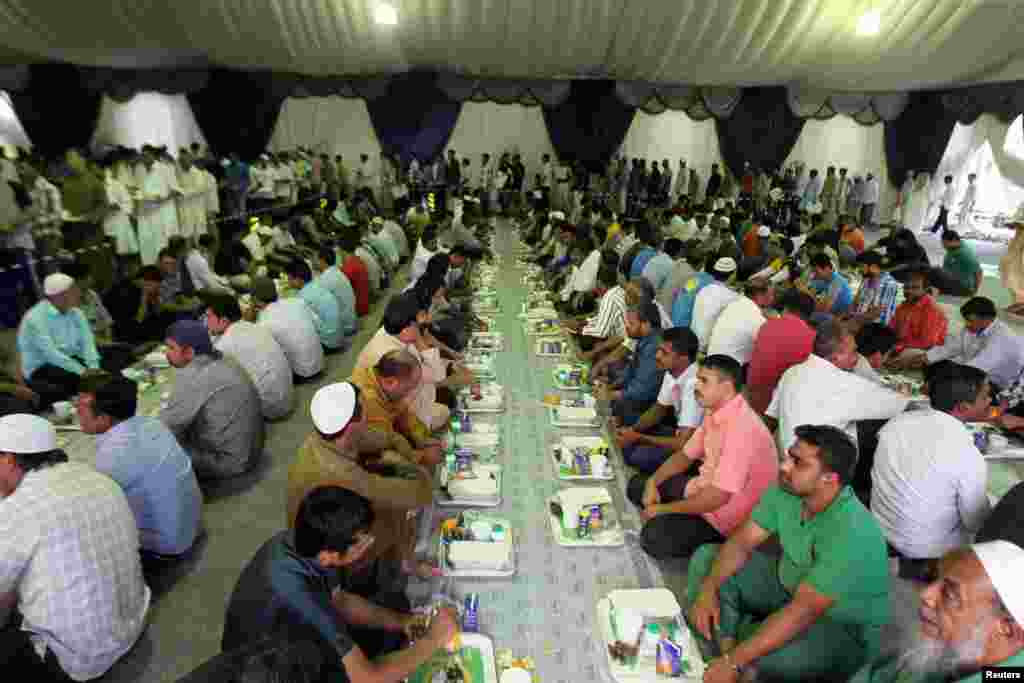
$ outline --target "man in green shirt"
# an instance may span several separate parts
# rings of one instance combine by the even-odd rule
[[[956,296],[975,296],[981,288],[983,273],[977,258],[972,248],[962,242],[959,234],[951,229],[942,233],[942,243],[946,252],[941,270],[933,270],[932,279],[933,284],[944,294]]]
[[[850,683],[937,683],[951,681],[963,683],[980,683],[988,678],[982,670],[986,668],[1024,667],[1024,583],[1020,579],[1024,566],[1024,550],[1009,541],[994,540],[950,551],[940,561],[938,577],[922,591],[918,633],[889,660],[864,667]]]
[[[756,670],[758,680],[844,680],[877,655],[881,628],[889,619],[889,573],[884,535],[869,511],[860,503],[849,486],[857,462],[857,449],[851,439],[836,427],[805,425],[795,428],[797,439],[780,465],[779,486],[767,489],[748,520],[722,545],[706,545],[697,550],[689,567],[687,598],[689,624],[708,662],[704,683],[731,683],[750,670]],[[777,536],[782,549],[781,559],[754,551],[771,536]]]

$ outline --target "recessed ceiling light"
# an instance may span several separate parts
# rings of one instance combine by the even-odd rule
[[[398,18],[396,9],[392,5],[381,2],[377,3],[374,15],[377,24],[392,26],[398,24]]]
[[[874,36],[879,34],[881,26],[881,12],[877,10],[872,10],[863,14],[858,21],[857,28],[857,34],[865,36]]]

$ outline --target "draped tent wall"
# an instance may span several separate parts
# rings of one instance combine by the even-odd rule
[[[31,141],[25,131],[14,109],[9,93],[0,91],[0,145],[12,145],[20,147],[31,147]]]
[[[92,140],[91,149],[101,151],[118,146],[141,148],[144,144],[165,145],[173,156],[177,156],[180,148],[187,147],[195,142],[205,145],[205,139],[185,95],[167,95],[159,93],[148,92],[135,94],[128,102],[119,102],[107,96],[103,97],[100,115]]]
[[[673,174],[677,174],[679,158],[685,160],[688,168],[695,168],[702,179],[706,182],[712,163],[720,163],[721,155],[713,118],[697,121],[682,111],[666,111],[660,114],[650,114],[638,111],[619,151],[624,156],[661,160],[668,158]]]
[[[501,152],[520,153],[526,169],[526,185],[531,186],[534,175],[539,172],[542,155],[549,154],[554,158],[556,154],[549,137],[541,107],[516,104],[499,104],[491,102],[466,102],[448,144],[448,149],[454,149],[460,157],[469,157],[472,161],[472,169],[478,172],[481,154],[486,153],[500,157]]]
[[[897,119],[885,122],[885,137],[886,155],[890,171],[890,180],[895,187],[901,187],[908,173],[915,170],[931,171],[937,168],[950,139],[956,120],[956,115],[942,105],[942,93],[934,92],[918,92],[910,94],[906,107]]]
[[[29,67],[29,79],[23,90],[12,92],[11,98],[20,121],[28,137],[34,141],[34,146],[49,155],[60,154],[72,147],[85,147],[90,142],[100,110],[100,95],[89,90],[83,85],[78,68],[71,64],[37,64]]]
[[[786,87],[755,87],[744,90],[730,117],[716,119],[716,130],[723,158],[729,169],[736,178],[741,177],[745,162],[749,162],[758,169],[779,169],[797,141],[804,126],[804,120],[797,117],[790,109]]]
[[[895,201],[895,190],[888,181],[888,167],[885,156],[884,126],[880,124],[865,126],[844,115],[838,115],[826,120],[812,119],[805,122],[802,132],[786,159],[786,165],[796,161],[802,161],[808,170],[816,167],[823,178],[828,166],[835,166],[837,174],[840,168],[848,168],[848,177],[865,176],[869,171],[879,179],[880,195],[878,206],[878,215],[887,218],[891,213],[890,208]]]
[[[270,142],[270,148],[274,150],[289,150],[301,146],[311,148],[316,152],[329,154],[333,158],[340,153],[345,163],[351,165],[364,153],[376,160],[379,156],[381,148],[372,124],[366,102],[362,99],[333,96],[323,97],[289,97],[284,103]]]
[[[548,132],[559,158],[564,161],[581,161],[594,171],[605,167],[621,144],[632,122],[636,109],[623,103],[616,93],[614,81],[598,80],[572,81],[568,98],[559,105],[544,108],[543,112]]]
[[[400,157],[404,164],[414,156],[422,162],[432,159],[442,152],[457,122],[462,105],[448,97],[437,85],[437,75],[429,72],[411,72],[393,76],[385,94],[367,101],[367,106],[372,124],[382,149],[387,154]]]
[[[271,137],[285,96],[273,87],[273,77],[268,73],[232,71],[225,69],[212,69],[206,87],[187,96],[195,117],[214,153],[226,155],[235,151],[244,158],[254,158],[264,151]]]

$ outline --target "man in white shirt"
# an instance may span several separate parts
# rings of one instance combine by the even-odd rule
[[[985,420],[991,405],[991,392],[985,372],[968,366],[954,365],[937,372],[929,381],[930,410],[911,410],[893,418],[880,430],[872,471],[871,509],[891,546],[907,559],[937,559],[949,551],[970,543],[991,511],[986,491],[987,481],[986,462],[963,423]]]
[[[204,234],[199,237],[198,246],[190,251],[185,260],[185,265],[194,288],[196,292],[209,291],[225,293],[233,293],[233,289],[227,279],[215,273],[211,267],[209,262],[216,244],[216,240],[212,235]]]
[[[694,391],[696,385],[698,340],[689,328],[676,327],[663,330],[656,354],[657,368],[666,372],[656,401],[632,426],[617,429],[615,437],[626,463],[646,474],[653,474],[674,451],[681,450],[703,419],[703,409],[696,399]],[[670,412],[674,410],[676,425],[674,429],[665,424]]]
[[[763,309],[772,305],[775,299],[775,290],[773,285],[765,280],[749,281],[745,288],[746,295],[735,299],[724,308],[714,324],[708,346],[707,355],[728,355],[744,366],[750,362],[757,333],[766,320]]]
[[[241,309],[236,299],[227,295],[207,296],[207,326],[217,350],[237,361],[249,376],[255,387],[260,400],[263,417],[269,420],[278,419],[290,413],[293,407],[293,384],[291,367],[287,357],[268,329],[251,322],[242,320]]]
[[[889,419],[905,410],[909,402],[908,398],[853,373],[858,359],[855,340],[852,334],[836,321],[826,321],[818,327],[811,356],[805,361],[786,370],[775,390],[765,416],[777,422],[777,436],[780,452],[785,452],[796,441],[795,428],[801,425],[814,423],[833,426],[843,430],[856,440],[856,421]]]
[[[246,311],[246,320],[257,322],[269,331],[286,356],[294,374],[294,383],[305,383],[320,376],[324,365],[324,353],[312,311],[300,297],[279,300],[275,283],[267,276],[258,276],[252,280],[252,307]]]
[[[966,224],[971,226],[971,217],[973,213],[977,197],[976,174],[972,173],[968,175],[968,184],[963,198],[960,204],[961,208],[958,219],[958,223],[962,225]]]
[[[867,173],[866,180],[862,192],[861,225],[866,228],[872,227],[877,224],[876,217],[877,206],[880,196],[880,187],[878,179],[871,173]]]
[[[984,297],[973,297],[963,305],[960,312],[964,320],[964,327],[958,335],[947,335],[945,343],[904,361],[907,365],[920,367],[926,364],[933,364],[943,360],[948,360],[975,367],[985,372],[996,388],[1006,388],[1017,378],[1024,365],[1024,340],[1002,321],[997,319],[997,312],[994,302]]]
[[[66,454],[58,448],[56,430],[47,420],[34,415],[16,414],[0,418],[0,654],[9,671],[5,679],[22,681],[91,680],[100,677],[131,649],[145,627],[151,592],[144,581],[139,556],[139,533],[131,507],[118,484],[90,466],[69,462]]]
[[[695,300],[692,317],[691,328],[698,337],[702,349],[707,349],[711,339],[711,334],[716,321],[724,308],[740,297],[738,293],[728,287],[726,282],[737,269],[736,261],[730,257],[722,257],[717,260],[711,273],[715,280],[700,290]]]
[[[953,176],[947,174],[944,178],[944,186],[940,201],[939,214],[931,229],[932,234],[938,233],[940,229],[944,232],[948,229],[948,219],[949,213],[954,205],[956,193],[953,183]]]

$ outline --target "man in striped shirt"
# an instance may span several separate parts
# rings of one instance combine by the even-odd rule
[[[579,330],[569,327],[570,333],[579,335],[578,339],[584,360],[595,361],[602,355],[617,347],[625,337],[625,290],[621,285],[614,285],[600,299],[597,315],[593,317]],[[603,272],[601,277],[610,279],[615,277],[615,273]]]
[[[899,291],[899,283],[888,273],[882,271],[882,255],[875,251],[866,251],[857,258],[863,270],[864,279],[855,297],[852,309],[853,317],[861,324],[875,322],[885,325],[889,324],[896,310],[896,302]]]

